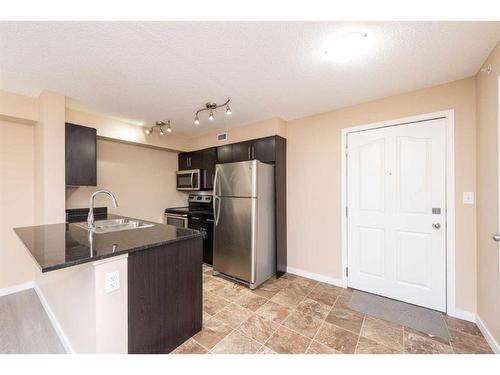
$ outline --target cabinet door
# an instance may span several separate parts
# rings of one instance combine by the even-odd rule
[[[276,161],[275,150],[275,145],[276,141],[274,136],[269,137],[253,140],[253,157],[258,160],[262,162],[267,162],[267,163]]]
[[[241,142],[233,144],[232,153],[232,161],[235,162],[252,160],[253,158],[253,142],[251,141],[247,141],[245,142]]]
[[[232,162],[232,153],[233,145],[225,145],[217,147],[217,163],[219,163],[219,164]]]
[[[201,150],[201,158],[202,156],[201,166],[203,177],[202,188],[208,190],[213,190],[213,184],[215,172],[216,158],[216,148],[212,147],[207,149]]]
[[[188,169],[202,169],[203,167],[203,160],[204,150],[199,150],[201,151],[197,151],[191,152],[189,154],[189,164],[190,168]]]
[[[189,163],[190,153],[184,152],[185,153],[180,153],[178,156],[178,169],[181,170],[186,170],[191,169],[189,165]]]
[[[97,166],[96,143],[96,129],[68,123],[66,123],[65,132],[65,153],[66,185],[75,186],[97,186]]]

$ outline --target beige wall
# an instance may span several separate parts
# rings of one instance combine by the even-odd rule
[[[175,128],[173,133],[162,136],[156,131],[152,134],[148,135],[144,134],[144,128],[136,125],[125,122],[121,120],[66,108],[65,119],[69,122],[98,129],[97,130],[97,136],[104,138],[109,138],[118,141],[134,144],[181,151],[186,150],[186,146],[187,138],[175,134]]]
[[[478,306],[477,311],[479,316],[500,344],[500,282],[499,278],[500,264],[498,245],[492,241],[491,237],[494,233],[498,233],[498,175],[499,171],[498,158],[498,134],[499,118],[498,107],[499,103],[498,92],[498,77],[500,73],[500,44],[498,44],[483,65],[492,64],[493,70],[492,74],[478,73],[476,80],[477,104],[477,205],[477,244]]]
[[[66,187],[66,208],[88,207],[90,195],[97,189],[110,189],[116,196],[119,204],[119,208],[114,208],[108,196],[102,195],[96,198],[96,206],[108,206],[110,212],[157,222],[162,222],[164,208],[186,204],[185,194],[176,190],[175,173],[177,169],[177,153],[163,150],[158,150],[145,147],[99,139],[97,143],[97,175],[98,187]]]
[[[228,129],[221,129],[214,131],[208,132],[199,136],[191,138],[187,141],[186,148],[189,150],[197,150],[210,147],[239,142],[252,139],[275,135],[286,137],[286,122],[279,118],[273,118],[271,119],[265,120]],[[226,132],[228,136],[227,140],[222,142],[217,140],[217,135]]]
[[[449,109],[455,109],[455,139],[456,237],[456,303],[458,308],[474,312],[476,308],[476,243],[475,205],[462,205],[461,196],[463,191],[475,191],[475,92],[474,77],[427,89],[412,92],[288,122],[287,126],[288,222],[288,265],[294,268],[338,279],[342,279],[341,257],[341,129],[366,124]]]
[[[0,121],[0,289],[33,280],[38,271],[33,261],[11,228],[22,226],[34,225],[34,198],[35,194],[34,179],[34,126],[4,121]]]

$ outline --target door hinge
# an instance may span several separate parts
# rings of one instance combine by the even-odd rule
[[[346,267],[346,277],[348,277],[349,272],[348,271],[348,267]]]
[[[345,150],[345,155],[347,158],[348,154],[348,147],[346,147]]]
[[[348,208],[346,205],[346,207],[345,214],[347,218],[348,215]]]

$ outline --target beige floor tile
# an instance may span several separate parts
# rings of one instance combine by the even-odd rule
[[[209,314],[214,315],[225,307],[231,303],[227,300],[221,297],[220,297],[213,293],[204,292],[203,301],[203,310]]]
[[[313,340],[310,345],[306,352],[306,354],[341,354],[341,353],[333,349],[314,340]]]
[[[387,347],[379,343],[364,337],[360,337],[356,349],[356,354],[395,354],[402,353],[402,351],[395,350],[395,349]]]
[[[292,274],[288,273],[284,273],[286,274],[282,275],[280,279],[285,280],[291,281],[297,279],[298,277],[299,276]]]
[[[256,314],[275,322],[280,323],[288,317],[292,310],[289,308],[280,305],[271,301],[268,301],[256,311]]]
[[[233,303],[230,304],[216,314],[215,317],[222,322],[234,328],[238,327],[241,323],[248,319],[252,315],[252,311],[249,310],[243,307]]]
[[[403,327],[386,321],[371,317],[367,315],[363,323],[361,331],[362,336],[399,352],[403,352]]]
[[[358,339],[358,335],[326,322],[325,321],[320,328],[315,338],[315,340],[333,349],[346,354],[350,353],[354,353]]]
[[[267,299],[264,298],[251,293],[247,293],[235,300],[235,304],[236,303],[252,311],[255,311],[267,302]]]
[[[267,281],[251,292],[255,294],[264,298],[269,299],[271,298],[283,288],[285,284],[281,284],[282,286],[274,281],[276,279],[272,279]]]
[[[307,298],[311,299],[329,306],[333,306],[337,299],[339,295],[339,293],[331,292],[326,292],[321,290],[317,290],[316,288],[311,291],[311,293],[307,295]]]
[[[315,335],[324,320],[319,319],[312,316],[299,311],[294,311],[283,323],[283,325],[307,337],[312,339]]]
[[[274,302],[286,307],[294,309],[298,304],[304,300],[307,293],[299,290],[291,285],[288,285],[270,299]]]
[[[213,278],[212,279],[207,281],[203,283],[203,291],[206,292],[214,292],[218,290],[224,289],[227,285],[225,283]]]
[[[274,334],[268,340],[265,345],[277,353],[282,354],[304,354],[309,346],[311,340],[281,325]]]
[[[320,282],[315,286],[314,290],[340,295],[345,288],[342,288],[334,285],[321,282]]]
[[[251,338],[263,344],[265,343],[267,339],[271,336],[274,331],[278,328],[279,324],[265,318],[261,316],[254,314],[241,324],[238,328],[242,333]]]
[[[219,342],[230,333],[233,329],[229,326],[214,318],[212,318],[205,323],[202,330],[192,337],[195,340],[204,347],[208,349],[211,349]]]
[[[440,343],[434,340],[429,339],[422,336],[414,334],[410,332],[404,331],[404,352],[410,354],[449,354],[454,353],[450,345]]]
[[[234,301],[244,295],[248,293],[248,288],[238,284],[232,284],[230,285],[226,285],[224,288],[214,291],[214,295],[215,294],[230,301]]]
[[[324,320],[330,311],[331,307],[327,305],[312,299],[307,298],[297,306],[297,310],[305,314],[310,315],[318,319]]]
[[[436,341],[439,343],[446,344],[446,345],[450,344],[450,342],[438,336],[432,336],[424,332],[419,331],[409,327],[407,327],[405,325],[404,330],[405,332],[414,333],[412,334],[418,335],[431,340]]]
[[[205,311],[203,311],[203,324],[206,324],[204,323],[213,317]]]
[[[450,330],[454,330],[460,332],[478,336],[482,336],[481,332],[475,323],[470,322],[452,317],[444,314],[444,318]]]
[[[189,339],[173,351],[172,354],[207,354],[208,352],[207,350],[194,340],[193,339]]]
[[[337,308],[335,305],[330,312],[326,318],[326,321],[339,327],[350,331],[356,334],[359,334],[362,326],[364,315],[349,309],[343,308]]]
[[[317,281],[301,277],[298,277],[291,281],[292,284],[295,284],[301,287],[301,289],[308,293],[314,289],[314,288],[318,283]]]
[[[450,334],[451,338],[451,345],[455,353],[460,354],[489,354],[493,352],[482,335],[469,334],[451,329],[449,329]]]
[[[278,354],[269,348],[265,346],[263,346],[258,350],[257,354]]]
[[[235,330],[233,331],[219,342],[211,351],[211,353],[216,354],[256,354],[262,345],[258,343],[239,332]]]

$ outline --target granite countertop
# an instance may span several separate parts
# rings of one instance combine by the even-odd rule
[[[88,230],[79,226],[75,223],[54,224],[15,228],[14,230],[34,259],[40,268],[42,272],[46,272],[133,252],[201,236],[200,232],[191,229],[179,228],[169,225],[157,223],[150,227],[104,233],[94,233],[92,242],[89,238]],[[148,223],[153,222],[109,214],[105,216],[100,216],[95,220],[105,220],[123,218],[141,221]]]

